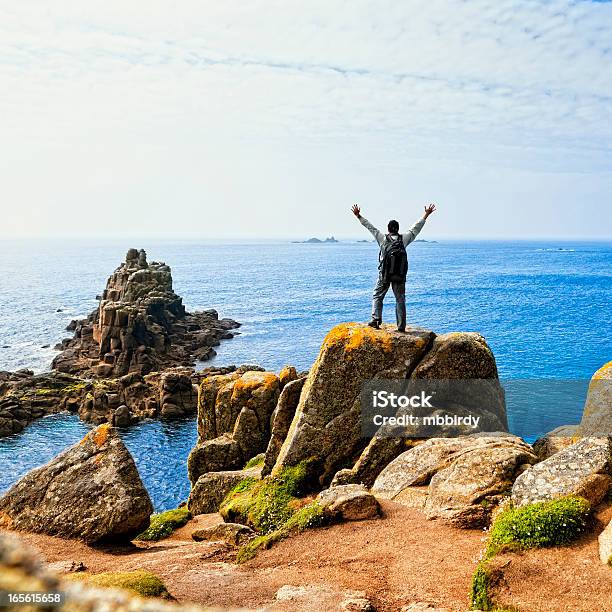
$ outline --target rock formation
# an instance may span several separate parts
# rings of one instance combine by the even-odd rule
[[[79,539],[89,542],[130,539],[148,527],[153,507],[148,494],[142,483],[133,459],[114,428],[106,424],[98,427],[87,434],[84,439],[59,455],[49,463],[28,473],[13,486],[0,500],[0,526],[11,529]]]
[[[401,454],[382,470],[372,487],[372,492],[380,498],[389,499],[412,506],[422,507],[429,519],[440,518],[457,527],[472,528],[488,524],[491,512],[509,490],[518,474],[538,460],[530,446],[518,438],[507,434],[487,435],[483,433],[455,438],[436,438],[430,439]]]
[[[270,437],[270,420],[277,403],[280,391],[280,379],[275,373],[256,370],[243,371],[240,369],[233,373],[205,378],[200,386],[198,410],[198,442],[189,455],[188,464],[189,477],[192,483],[196,482],[201,475],[207,473],[241,468],[247,460],[266,450]]]
[[[514,505],[520,506],[541,501],[545,501],[569,495],[577,495],[585,498],[594,506],[606,496],[612,483],[612,436],[596,438],[585,438],[557,453],[527,470],[517,478],[512,488],[512,501]]]
[[[437,336],[431,331],[413,328],[402,334],[386,327],[377,331],[363,324],[350,323],[337,326],[326,337],[317,360],[309,372],[291,428],[279,454],[273,473],[283,468],[313,457],[318,458],[319,484],[328,484],[339,469],[352,468],[369,441],[362,434],[360,393],[364,382],[374,379],[412,379],[416,380],[481,379],[487,385],[485,394],[471,394],[467,392],[461,397],[449,396],[449,410],[458,414],[470,412],[481,415],[481,431],[508,431],[503,393],[497,378],[497,371],[494,357],[482,336],[472,333],[456,333]]]
[[[183,367],[171,368],[143,376],[137,373],[131,373],[119,378],[97,379],[88,379],[57,372],[35,375],[29,370],[14,372],[0,372],[0,438],[21,431],[30,422],[42,416],[66,411],[77,415],[85,422],[96,424],[108,423],[118,426],[128,426],[146,418],[174,418],[196,414],[198,386],[203,377],[236,371],[235,365],[223,368],[208,368],[199,372]]]
[[[206,472],[199,477],[191,489],[188,501],[188,508],[192,515],[212,513],[217,512],[222,502],[228,493],[239,483],[246,478],[252,478],[257,479],[261,478],[261,466],[242,470],[214,471]]]
[[[286,438],[295,414],[306,378],[301,378],[286,383],[279,397],[277,405],[271,417],[271,436],[266,450],[262,473],[264,476],[269,474],[272,470],[280,452],[283,443]],[[282,385],[283,379],[283,370],[278,376]]]
[[[65,374],[54,372],[35,376],[31,370],[21,370],[16,372],[0,372],[0,438],[22,431],[30,422],[45,415],[65,411],[76,412],[81,404],[88,383],[78,378]]]
[[[240,325],[231,319],[219,319],[215,310],[187,314],[179,296],[174,292],[170,267],[163,263],[155,262],[148,263],[144,250],[129,249],[125,260],[109,278],[97,309],[84,320],[72,321],[67,330],[74,331],[74,337],[63,341],[58,347],[62,352],[53,360],[53,368],[66,373],[98,377],[114,377],[133,372],[143,375],[172,366],[191,366],[195,360],[204,360],[215,354],[213,347],[219,344],[219,340],[233,337],[230,331]]]

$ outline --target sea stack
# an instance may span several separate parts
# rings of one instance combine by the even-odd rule
[[[128,250],[125,260],[109,277],[97,309],[85,319],[72,321],[67,329],[74,332],[74,337],[63,341],[57,348],[63,351],[53,360],[53,368],[62,372],[97,377],[117,377],[133,372],[143,375],[152,371],[174,366],[192,366],[195,359],[206,360],[215,354],[213,346],[234,335],[229,331],[240,326],[231,319],[219,319],[215,310],[191,313],[186,312],[181,297],[174,292],[170,266],[162,262],[148,262],[146,252],[132,248]]]

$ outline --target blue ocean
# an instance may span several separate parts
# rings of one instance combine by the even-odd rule
[[[67,323],[92,311],[111,271],[118,266],[129,247],[146,248],[150,260],[166,261],[172,268],[175,288],[189,310],[212,308],[243,323],[236,338],[222,343],[214,360],[199,365],[256,363],[274,371],[289,363],[301,370],[310,367],[328,330],[339,322],[369,319],[371,291],[377,274],[377,245],[370,243],[344,241],[336,244],[295,244],[287,242],[234,243],[114,241],[100,242],[0,241],[0,258],[4,267],[0,281],[0,369],[47,370],[55,353],[52,347],[65,336]],[[612,356],[612,242],[458,242],[416,242],[409,247],[410,270],[407,286],[408,322],[440,333],[459,330],[481,332],[494,350],[501,379],[507,381],[508,412],[511,431],[531,441],[560,424],[574,423],[580,420],[588,378]],[[185,459],[196,438],[195,419],[172,422],[147,421],[122,432],[158,510],[174,507],[189,494]],[[0,440],[0,492],[33,467],[42,464],[82,437],[89,427],[72,415],[53,415],[32,424],[21,434]],[[394,321],[393,296],[388,296],[384,319]]]

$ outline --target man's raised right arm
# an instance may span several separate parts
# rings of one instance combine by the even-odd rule
[[[353,213],[358,219],[363,226],[373,235],[379,245],[384,241],[384,235],[364,217],[360,213],[360,207],[357,205],[353,205],[351,209]]]

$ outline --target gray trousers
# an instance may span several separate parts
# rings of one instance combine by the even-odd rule
[[[405,284],[405,282],[394,282],[384,281],[380,274],[373,293],[372,318],[382,322],[382,314],[384,298],[390,286],[394,294],[396,301],[396,320],[398,328],[405,328],[406,324]]]

